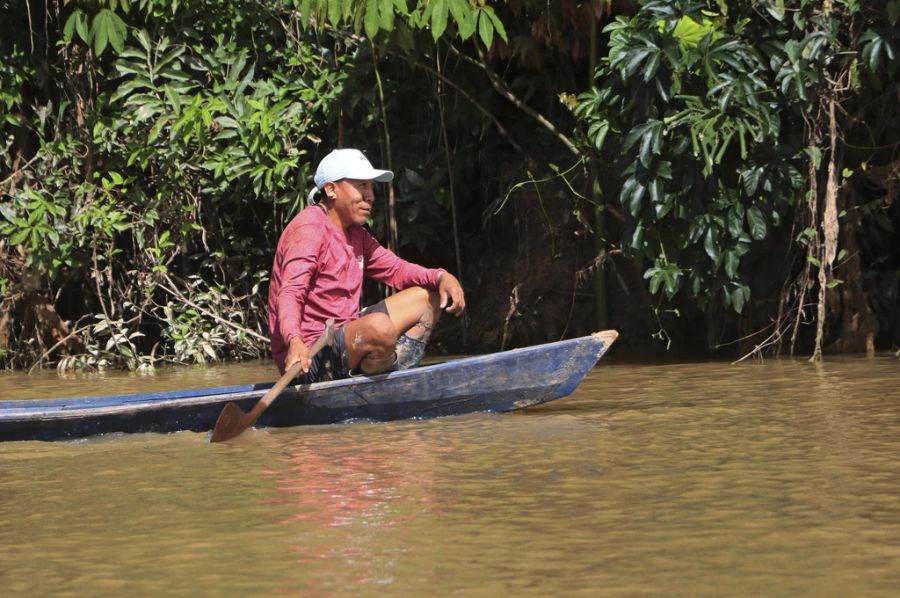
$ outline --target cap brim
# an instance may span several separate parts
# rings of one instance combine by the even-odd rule
[[[394,175],[392,171],[386,170],[372,169],[371,174],[373,176],[368,176],[365,180],[372,180],[378,182],[389,182],[393,180]]]

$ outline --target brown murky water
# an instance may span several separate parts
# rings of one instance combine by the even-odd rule
[[[598,367],[572,397],[518,414],[258,431],[236,443],[211,446],[201,434],[115,436],[64,443],[0,442],[0,586],[3,596],[83,595],[302,596],[624,596],[643,595],[890,596],[900,592],[900,361],[895,357],[832,359],[820,368],[801,361],[755,364],[609,365]],[[0,374],[0,396],[7,399],[131,392],[256,382],[274,379],[272,366],[246,365],[174,369],[148,378],[113,374],[85,379]]]

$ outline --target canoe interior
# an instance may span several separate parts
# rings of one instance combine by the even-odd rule
[[[257,427],[329,424],[358,421],[385,421],[416,418],[426,418],[475,412],[502,412],[539,404],[570,394],[615,340],[615,331],[608,331],[590,336],[488,355],[471,357],[387,374],[288,387],[258,420]],[[24,401],[0,401],[0,440],[54,440],[78,438],[108,433],[167,432],[187,430],[202,432],[211,430],[224,404],[233,400],[248,411],[273,383],[257,384],[154,393]]]

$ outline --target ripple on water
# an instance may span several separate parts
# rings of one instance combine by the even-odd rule
[[[211,445],[203,434],[127,435],[59,443],[0,443],[0,580],[6,594],[173,594],[484,595],[643,595],[647,594],[892,595],[900,583],[900,378],[897,359],[841,358],[817,367],[801,362],[598,367],[572,397],[518,414],[469,416],[434,420],[253,431],[233,444]],[[102,394],[250,383],[274,379],[267,366],[188,369],[136,381],[128,376],[79,380],[0,378],[4,399]]]

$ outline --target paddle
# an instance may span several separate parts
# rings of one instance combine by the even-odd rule
[[[246,413],[234,402],[227,403],[220,414],[213,430],[210,441],[215,442],[230,440],[254,425],[259,417],[290,382],[301,373],[301,362],[297,362],[290,367],[271,389],[267,391],[251,410]],[[329,319],[326,323],[326,329],[310,349],[309,359],[311,359],[327,344],[332,342],[334,334],[334,319]]]

